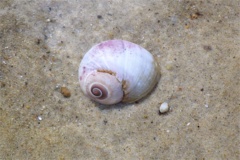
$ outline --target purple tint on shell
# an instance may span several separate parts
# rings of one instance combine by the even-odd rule
[[[93,97],[99,99],[103,99],[107,98],[108,94],[108,92],[104,86],[96,84],[94,84],[91,88],[91,93]]]
[[[98,47],[99,49],[110,48],[116,47],[117,43],[114,43],[114,41],[109,40],[111,41],[106,41],[99,44]]]
[[[96,49],[104,50],[105,49],[110,49],[114,51],[114,50],[116,50],[120,51],[132,48],[140,47],[139,46],[133,43],[121,40],[108,40],[110,41],[106,41],[101,43],[96,46]],[[124,52],[115,52],[117,53],[122,53]],[[112,52],[114,53],[116,53],[114,52]]]
[[[93,95],[97,97],[101,97],[102,95],[102,93],[100,89],[98,88],[92,88],[91,92],[92,92]]]
[[[82,72],[79,78],[81,80],[79,81],[83,80],[83,78],[85,74],[87,69],[85,68],[87,67],[81,67],[83,68],[82,71]]]

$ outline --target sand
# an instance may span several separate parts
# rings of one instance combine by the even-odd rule
[[[104,160],[152,160],[184,160],[188,159],[201,160],[239,159],[240,138],[239,134],[240,118],[240,23],[239,7],[240,2],[236,0],[214,0],[210,1],[180,0],[128,0],[74,0],[70,1],[56,0],[0,0],[0,7],[0,159],[39,160],[52,159],[65,160],[89,160],[93,159]],[[122,103],[110,106],[106,106],[96,103],[85,97],[81,91],[78,80],[78,68],[83,55],[94,45],[107,39],[124,39],[138,44],[150,51],[156,58],[161,68],[161,78],[157,86],[151,94],[139,102],[131,104]],[[159,106],[164,102],[168,102],[171,110],[165,114],[159,114]],[[66,89],[64,95],[60,92],[62,87]]]

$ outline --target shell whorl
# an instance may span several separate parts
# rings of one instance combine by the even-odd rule
[[[89,89],[88,92],[89,90],[89,94],[93,95],[91,96],[98,99],[103,99],[107,98],[108,94],[108,92],[106,88],[106,87],[101,84],[92,84]]]
[[[96,71],[94,71],[87,76],[85,80],[85,87],[82,91],[92,99],[100,103],[109,105],[117,103],[121,101],[123,97],[122,85],[121,82],[118,81],[115,76],[108,73]]]

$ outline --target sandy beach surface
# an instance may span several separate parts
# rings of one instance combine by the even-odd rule
[[[208,1],[190,0],[66,0],[0,0],[0,160],[7,160],[142,160],[240,160],[240,55],[240,0],[214,0]],[[157,86],[151,94],[137,103],[127,104],[123,103],[107,106],[96,103],[85,97],[81,91],[78,80],[78,70],[79,64],[84,55],[94,44],[111,39],[122,39],[133,42],[147,49],[156,59],[161,69],[161,78]],[[159,106],[166,101],[170,107],[170,111],[165,114],[159,114]],[[65,88],[64,95],[60,90]]]

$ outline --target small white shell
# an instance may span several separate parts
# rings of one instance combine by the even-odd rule
[[[169,111],[169,107],[167,102],[164,102],[164,104],[163,102],[159,108],[160,113],[165,113]]]
[[[136,44],[127,41],[121,40],[109,40],[96,45],[89,50],[85,55],[82,60],[79,67],[79,76],[80,86],[84,94],[96,101],[103,104],[114,104],[120,102],[132,102],[136,101],[140,99],[149,93],[154,87],[157,83],[160,77],[160,74],[158,66],[153,57],[149,52],[140,46]]]

